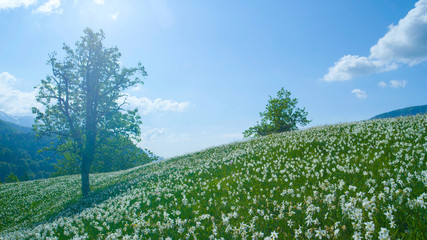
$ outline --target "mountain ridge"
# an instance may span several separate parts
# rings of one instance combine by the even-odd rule
[[[1,120],[15,124],[21,126],[31,128],[34,123],[34,118],[30,116],[14,116],[1,111],[0,112],[0,120]]]
[[[408,116],[427,113],[427,105],[421,105],[417,106],[414,106],[402,108],[379,114],[371,118],[370,120],[376,119],[391,118],[404,116]]]

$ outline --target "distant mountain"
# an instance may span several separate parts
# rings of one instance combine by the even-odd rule
[[[6,113],[0,111],[0,120],[1,120],[15,124],[21,126],[32,128],[32,124],[34,124],[34,118],[30,116],[25,116],[19,117],[10,115]]]
[[[3,120],[0,117],[0,129],[5,126],[7,126],[14,130],[15,131],[21,133],[31,133],[33,131],[31,127],[24,126],[10,122]]]
[[[50,137],[46,137],[36,140],[35,135],[31,128],[20,126],[16,124],[7,122],[0,120],[0,181],[4,182],[9,175],[15,176],[20,180],[28,180],[49,177],[55,170],[54,166],[57,162],[57,157],[51,152],[39,152],[39,150],[50,145],[51,142],[58,141],[54,138]]]
[[[416,106],[404,108],[388,112],[377,115],[370,119],[394,118],[395,117],[404,116],[408,116],[427,113],[427,105],[422,105],[420,106]]]

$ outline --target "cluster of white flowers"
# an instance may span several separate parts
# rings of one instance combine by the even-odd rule
[[[74,176],[0,186],[0,227],[0,237],[6,239],[36,238],[67,239],[285,239],[293,238],[324,239],[366,239],[421,238],[426,237],[427,166],[426,162],[427,144],[427,114],[411,117],[361,122],[311,128],[213,148],[165,161],[115,173],[92,175],[95,192],[105,193],[93,199],[92,205],[67,211],[62,211],[78,200],[79,176]]]

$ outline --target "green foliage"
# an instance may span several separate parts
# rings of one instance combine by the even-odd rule
[[[157,156],[156,156],[147,150],[145,151],[137,147],[133,142],[126,138],[122,137],[112,138],[106,139],[105,143],[99,147],[96,153],[95,161],[92,167],[92,172],[106,172],[122,170],[145,164],[157,160]]]
[[[12,173],[8,175],[5,180],[5,183],[8,183],[19,182],[19,180],[17,176]]]
[[[53,164],[56,163],[56,157],[51,153],[38,151],[41,149],[49,146],[51,142],[57,141],[55,138],[43,137],[36,142],[35,135],[31,130],[31,128],[27,128],[8,123],[0,120],[0,181],[4,181],[7,176],[13,173],[20,180],[29,180],[49,177],[51,173],[55,171]]]
[[[89,192],[89,174],[97,149],[105,139],[120,137],[139,141],[141,118],[137,113],[137,109],[125,111],[122,107],[125,103],[123,91],[130,87],[144,83],[137,77],[133,76],[139,73],[143,76],[147,75],[143,66],[139,63],[137,67],[131,68],[120,67],[119,59],[121,55],[117,47],[107,48],[103,47],[104,34],[101,29],[97,34],[90,29],[85,29],[84,34],[76,44],[74,50],[64,43],[65,58],[61,61],[55,52],[51,54],[48,63],[52,69],[52,74],[43,79],[38,87],[37,101],[43,105],[44,109],[33,108],[33,113],[37,114],[34,129],[39,135],[55,135],[59,137],[61,142],[76,155],[81,167],[83,195],[87,196]]]
[[[243,132],[244,138],[254,137],[258,137],[268,135],[273,133],[277,133],[289,131],[298,129],[297,125],[303,126],[307,125],[311,121],[306,118],[308,113],[306,112],[304,108],[297,108],[296,106],[299,101],[295,98],[291,99],[291,92],[286,90],[283,88],[277,93],[277,97],[274,98],[270,96],[268,103],[265,111],[260,113],[261,120],[260,124],[259,122],[253,127],[251,127]]]
[[[123,170],[146,164],[150,162],[158,160],[159,158],[146,149],[145,151],[139,148],[130,139],[123,137],[111,137],[113,138],[106,139],[99,145],[96,151],[94,161],[91,167],[91,172],[100,173]],[[58,147],[57,150],[63,154],[64,158],[59,160],[56,167],[57,171],[53,176],[60,176],[65,175],[78,174],[81,167],[80,155],[76,154],[69,141]]]

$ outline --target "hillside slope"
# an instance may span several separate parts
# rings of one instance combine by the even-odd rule
[[[222,146],[120,172],[91,175],[94,194],[90,203],[79,200],[79,175],[27,182],[0,185],[0,235],[6,239],[19,239],[56,237],[60,239],[217,239],[254,239],[333,238],[344,239],[376,238],[426,239],[427,217],[427,168],[426,163],[427,143],[427,115],[326,126],[270,136],[249,141]]]
[[[372,119],[377,119],[390,118],[404,116],[410,116],[420,114],[426,114],[427,112],[427,105],[422,105],[420,106],[416,106],[399,109],[392,111],[380,114],[373,117]]]
[[[54,165],[57,161],[58,156],[56,156],[51,152],[39,152],[41,148],[49,147],[51,142],[55,142],[57,140],[51,137],[46,137],[36,140],[36,137],[31,128],[24,127],[0,120],[0,182],[4,182],[7,176],[11,174],[15,175],[20,180],[28,180],[49,177],[55,170]]]

